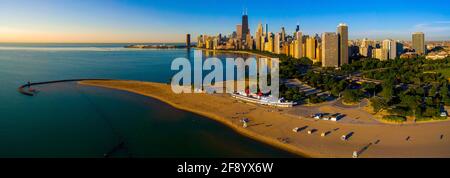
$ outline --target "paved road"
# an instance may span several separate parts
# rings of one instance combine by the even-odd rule
[[[368,100],[362,100],[360,108],[359,105],[352,106],[344,105],[341,100],[336,100],[331,102],[323,103],[313,106],[306,106],[302,105],[298,106],[286,111],[290,115],[303,119],[310,120],[315,120],[310,116],[317,113],[328,113],[333,114],[340,113],[346,116],[340,120],[339,123],[354,124],[383,124],[378,121],[374,119],[373,115],[361,109],[368,104]],[[331,121],[317,121],[320,122],[333,122]]]

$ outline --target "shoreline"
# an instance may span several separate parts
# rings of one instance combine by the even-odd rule
[[[360,157],[367,158],[441,158],[450,156],[450,122],[404,125],[379,124],[373,125],[354,123],[349,123],[318,121],[294,115],[287,114],[291,109],[283,109],[251,104],[236,100],[225,94],[173,94],[168,84],[136,81],[111,80],[107,81],[82,81],[77,83],[85,85],[120,90],[134,93],[159,100],[175,108],[201,115],[219,122],[232,129],[239,134],[300,156],[308,158],[351,158],[353,151],[361,151]],[[243,128],[239,120],[242,118],[250,118],[249,128]],[[341,136],[350,133],[355,133],[348,141],[341,141]],[[305,130],[296,133],[292,132],[292,128],[308,126]],[[305,132],[312,129],[317,129],[317,133],[309,134]],[[320,133],[331,131],[329,135],[321,138]],[[363,149],[369,144],[370,148]],[[288,140],[287,144],[283,140]]]
[[[267,137],[262,136],[254,133],[242,127],[236,125],[226,119],[211,113],[204,112],[187,107],[184,107],[174,102],[160,96],[156,95],[151,95],[151,94],[136,90],[109,86],[100,84],[96,84],[95,81],[79,81],[78,84],[105,88],[125,91],[156,99],[169,105],[177,109],[189,112],[200,115],[218,122],[233,130],[235,132],[241,135],[249,138],[269,145],[274,147],[294,154],[300,156],[304,158],[312,158],[313,156],[307,154],[300,150],[296,148],[282,143]],[[159,85],[167,85],[162,83]],[[133,80],[128,82],[134,82]],[[155,84],[160,84],[158,83],[152,83]],[[113,81],[115,80],[110,80]]]

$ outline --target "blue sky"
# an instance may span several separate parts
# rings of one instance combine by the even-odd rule
[[[268,23],[270,31],[277,32],[282,25],[291,33],[298,22],[305,34],[312,34],[333,31],[340,22],[348,23],[349,27],[349,34],[351,39],[367,37],[373,39],[381,39],[388,38],[404,40],[409,40],[412,32],[417,31],[425,31],[427,40],[450,40],[450,0],[421,1],[417,0],[392,1],[386,0],[366,1],[336,0],[228,0],[85,0],[0,0],[0,42],[180,42],[184,40],[184,34],[190,33],[195,36],[201,33],[210,34],[227,34],[234,31],[236,24],[240,23],[243,8],[248,8],[250,26],[252,34],[259,22]]]

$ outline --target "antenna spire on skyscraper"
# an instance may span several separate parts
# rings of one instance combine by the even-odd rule
[[[243,15],[248,15],[248,9],[244,7],[243,10]]]

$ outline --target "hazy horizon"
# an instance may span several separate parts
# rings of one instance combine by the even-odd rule
[[[259,22],[268,23],[270,32],[278,32],[283,25],[288,33],[292,33],[298,22],[304,34],[311,35],[335,31],[338,24],[342,22],[349,24],[349,39],[356,39],[366,38],[380,40],[388,38],[407,41],[411,40],[411,32],[420,31],[425,33],[427,41],[443,41],[450,40],[450,6],[446,6],[450,0],[439,0],[432,3],[419,3],[419,1],[393,2],[386,0],[381,0],[368,6],[357,1],[317,1],[307,0],[303,1],[285,0],[274,1],[262,0],[256,2],[232,0],[226,2],[201,0],[189,1],[152,1],[138,0],[134,1],[116,0],[105,1],[101,0],[84,1],[66,0],[42,0],[38,1],[20,0],[0,0],[0,42],[5,43],[181,43],[185,41],[185,34],[192,34],[192,41],[196,42],[196,36],[200,34],[207,34],[214,35],[221,33],[226,35],[232,33],[240,22],[243,9],[248,8],[250,30],[253,35]]]

